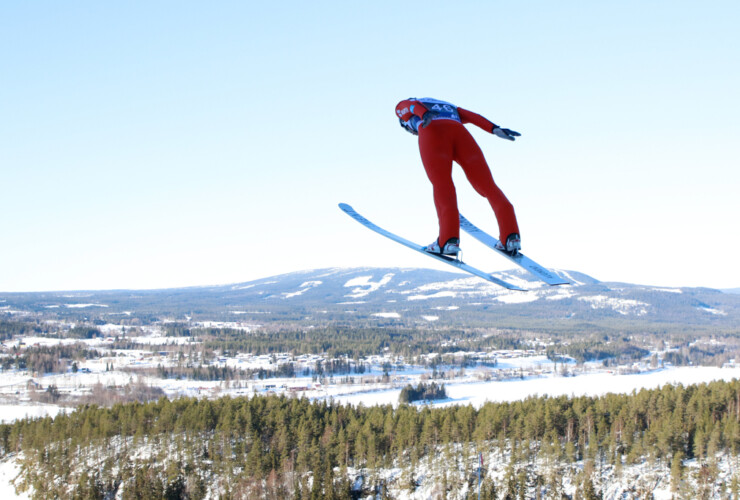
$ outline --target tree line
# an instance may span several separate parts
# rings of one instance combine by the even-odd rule
[[[370,479],[364,484],[378,484],[380,468],[401,467],[412,472],[423,460],[433,461],[462,446],[472,452],[509,454],[513,463],[532,463],[535,458],[570,463],[579,460],[614,465],[638,463],[647,457],[671,467],[684,461],[693,458],[709,462],[721,452],[737,455],[740,450],[740,382],[736,380],[691,386],[668,386],[658,389],[596,397],[534,397],[512,402],[438,408],[409,406],[351,406],[280,396],[259,396],[240,398],[160,400],[148,403],[116,404],[109,408],[86,405],[69,414],[0,425],[0,455],[22,452],[26,458],[21,475],[38,497],[101,497],[123,487],[124,491],[151,488],[161,493],[176,490],[190,498],[203,498],[205,485],[217,485],[226,496],[253,495],[291,495],[295,498],[351,498],[353,491],[345,472],[349,466],[364,471]],[[508,484],[487,484],[488,491],[507,489],[515,498],[527,484],[546,480],[521,467]],[[153,451],[147,456],[136,458],[137,443]]]
[[[76,361],[95,359],[100,355],[95,350],[87,349],[83,344],[61,345],[47,346],[33,346],[20,350],[15,350],[14,355],[3,358],[0,366],[3,370],[16,369],[29,371],[40,375],[54,373],[66,373],[71,365]]]
[[[32,336],[47,333],[48,329],[47,327],[37,321],[8,321],[0,319],[0,341],[11,339],[15,336]]]

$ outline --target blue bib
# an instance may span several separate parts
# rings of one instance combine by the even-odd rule
[[[422,98],[417,100],[422,103],[428,110],[434,113],[434,119],[450,119],[456,121],[461,122],[457,108],[457,107],[450,103],[430,98]]]

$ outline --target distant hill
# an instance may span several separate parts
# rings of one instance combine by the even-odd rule
[[[733,288],[729,289],[722,289],[723,292],[733,294],[740,294],[740,288]]]
[[[707,288],[670,288],[601,281],[576,271],[556,271],[574,284],[550,288],[518,269],[493,274],[530,290],[526,292],[509,291],[480,279],[463,274],[418,268],[331,268],[296,272],[248,282],[229,285],[141,291],[133,290],[69,292],[0,293],[0,317],[6,320],[19,317],[78,318],[98,322],[116,322],[136,319],[141,323],[163,320],[207,320],[261,324],[280,321],[305,326],[330,323],[346,325],[392,325],[400,327],[449,326],[494,326],[504,328],[604,330],[621,331],[698,329],[737,332],[740,327],[740,295]]]

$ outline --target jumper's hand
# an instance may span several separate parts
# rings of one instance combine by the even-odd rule
[[[514,141],[516,136],[517,137],[521,136],[521,134],[515,131],[506,128],[494,127],[492,131],[493,134],[500,138],[509,140]]]
[[[433,112],[429,111],[423,114],[421,126],[424,128],[429,125],[433,119],[435,115]]]

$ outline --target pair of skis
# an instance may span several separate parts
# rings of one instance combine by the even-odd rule
[[[339,207],[351,217],[366,227],[388,238],[423,254],[510,290],[527,291],[525,289],[502,280],[452,257],[444,255],[426,252],[424,247],[392,233],[374,224],[354,210],[350,205],[340,202]],[[465,218],[460,214],[460,227],[476,239],[521,267],[549,285],[569,284],[570,283],[527,257],[521,253],[512,256],[496,247],[498,240],[480,229]]]

